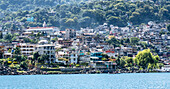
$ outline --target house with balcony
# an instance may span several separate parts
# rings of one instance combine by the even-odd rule
[[[18,47],[19,47],[21,51],[21,54],[25,56],[28,56],[33,55],[34,51],[35,53],[36,44],[30,44],[24,43],[20,43],[15,46]]]
[[[77,52],[72,50],[73,49],[68,49],[64,48],[62,49],[57,52],[56,53],[56,62],[60,63],[64,63],[65,65],[68,64],[77,64],[78,62],[78,53]]]
[[[49,59],[50,64],[51,62],[55,62],[56,61],[55,52],[55,46],[51,44],[46,44],[42,45],[37,45],[35,50],[36,50],[37,53],[38,51],[39,55],[46,55],[50,58]]]
[[[59,63],[64,63],[65,65],[69,63],[69,59],[70,55],[69,54],[69,50],[67,49],[62,49],[57,52],[56,53],[56,62]]]

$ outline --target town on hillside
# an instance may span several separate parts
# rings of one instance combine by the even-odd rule
[[[128,23],[128,26],[124,27],[113,26],[106,23],[97,27],[93,29],[87,28],[81,28],[80,30],[70,29],[61,30],[57,27],[47,27],[46,23],[45,21],[42,27],[31,27],[24,29],[12,30],[2,29],[0,26],[0,36],[1,40],[0,45],[0,74],[12,74],[33,73],[31,74],[40,73],[73,73],[105,73],[123,72],[134,72],[138,71],[138,72],[146,70],[147,71],[169,71],[170,65],[170,31],[168,25],[170,23],[157,23],[149,20],[148,24],[142,24],[138,26],[133,26],[132,23]],[[36,71],[35,73],[31,71]]]

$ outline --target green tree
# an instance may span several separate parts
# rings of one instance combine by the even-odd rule
[[[131,37],[133,38],[130,38],[130,43],[134,45],[138,43],[140,39],[135,37]]]
[[[116,60],[117,65],[120,66],[120,57],[119,54]]]
[[[114,47],[119,47],[120,45],[120,41],[118,40],[114,37],[109,40],[107,40],[107,43],[114,45]]]
[[[0,51],[0,58],[3,58],[3,53],[4,53],[1,49]]]
[[[22,63],[21,61],[20,67],[21,67],[26,70],[28,68],[28,64],[24,61]]]
[[[80,8],[75,6],[71,8],[71,12],[74,14],[78,14],[80,12]]]
[[[114,25],[118,25],[120,19],[119,18],[119,17],[114,16],[110,16],[107,20],[108,24],[112,25],[110,24]]]
[[[164,19],[170,18],[170,16],[168,10],[164,8],[162,8],[159,10],[159,14],[161,18],[161,19],[166,20]]]
[[[84,17],[79,20],[79,22],[80,26],[84,28],[87,27],[91,26],[92,20],[91,18],[87,16],[88,17]]]
[[[134,66],[134,62],[132,57],[126,57],[126,65],[127,67],[131,67]]]
[[[139,52],[138,54],[136,55],[136,57],[135,57],[135,61],[138,66],[142,66],[143,69],[146,69],[148,67],[148,64],[150,68],[150,64],[154,67],[158,63],[159,56],[153,56],[152,53],[150,52],[150,49],[145,49],[145,50]],[[150,64],[149,64],[150,63]]]
[[[24,22],[28,21],[27,20],[27,18],[25,17],[21,17],[23,18],[19,21]]]
[[[11,53],[11,49],[10,50],[9,48],[8,53]]]
[[[49,62],[49,58],[48,55],[40,55],[42,56],[38,57],[38,62],[43,63],[44,65],[45,61],[47,61]]]
[[[30,43],[31,41],[31,39],[27,38],[23,38],[24,42],[26,43]]]
[[[33,61],[34,61],[38,60],[38,56],[39,58],[40,56],[38,52],[34,52],[33,55]]]
[[[3,37],[3,35],[1,31],[0,33],[0,39],[4,38]]]
[[[108,61],[108,59],[106,58],[102,58],[102,61]]]
[[[18,55],[14,54],[14,61],[16,61],[20,63],[23,61],[24,61],[28,58],[26,56],[22,55]]]
[[[4,40],[7,40],[9,43],[13,37],[12,34],[7,34],[4,36]]]
[[[74,19],[67,19],[65,23],[66,26],[69,27],[74,27],[72,26],[76,24],[75,23]]]
[[[132,16],[129,17],[129,19],[132,23],[133,21],[133,24],[137,24],[140,23],[141,19],[140,14],[139,12],[134,12],[133,11]]]
[[[17,48],[14,48],[14,54],[17,55],[21,55],[21,51],[19,47],[15,47]]]
[[[126,62],[124,58],[121,58],[120,61],[120,67],[123,68],[125,67]]]
[[[82,16],[85,17],[89,17],[93,18],[94,16],[94,10],[86,10],[84,11]]]
[[[12,41],[16,41],[17,39],[15,35],[12,39]]]
[[[170,24],[167,25],[167,29],[170,33]]]

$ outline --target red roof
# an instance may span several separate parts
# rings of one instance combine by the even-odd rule
[[[106,53],[114,53],[115,52],[114,49],[109,49],[111,50],[107,50]]]
[[[114,51],[106,51],[106,53],[114,53]]]

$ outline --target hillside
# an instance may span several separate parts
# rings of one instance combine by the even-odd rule
[[[57,5],[68,4],[78,4],[82,2],[95,1],[97,0],[0,0],[0,9],[3,10],[13,11],[22,10],[20,9],[25,10],[30,10],[34,9],[38,7],[44,7],[42,8],[48,7],[52,7]]]
[[[71,28],[78,29],[82,27],[88,27],[93,28],[97,26],[106,22],[110,25],[121,26],[127,26],[127,22],[132,22],[133,25],[138,25],[142,23],[146,23],[149,21],[158,21],[160,22],[165,21],[169,21],[170,15],[170,2],[168,1],[164,1],[160,2],[156,1],[155,2],[151,1],[139,2],[127,2],[119,0],[115,1],[115,0],[102,1],[90,2],[82,2],[78,4],[60,4],[56,5],[54,1],[58,1],[56,0],[32,0],[33,6],[37,6],[35,9],[31,10],[25,10],[19,9],[18,11],[14,12],[9,12],[7,8],[2,11],[5,12],[5,17],[0,19],[0,22],[3,28],[8,29],[20,29],[28,27],[42,26],[44,22],[44,20],[47,24],[47,26],[56,26],[62,28],[60,29]],[[2,1],[6,3],[13,3],[9,5],[8,4],[8,9],[11,6],[17,6],[16,4],[20,4],[23,0],[1,0],[1,10],[2,8]],[[41,4],[43,6],[49,5],[53,6],[51,7],[41,8]],[[28,21],[28,17],[29,18],[32,17],[34,21]],[[25,5],[20,5],[17,7],[14,8],[19,8],[19,6],[27,6],[26,2]],[[81,0],[66,0],[69,1],[83,1]],[[21,21],[24,25],[18,25]],[[26,0],[24,1],[27,2],[31,0]],[[17,3],[13,1],[17,1],[19,3]],[[64,0],[58,0],[61,1],[66,1]]]

